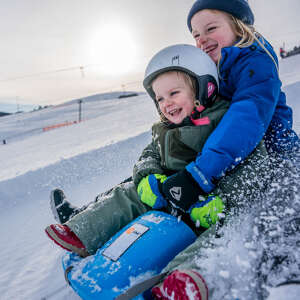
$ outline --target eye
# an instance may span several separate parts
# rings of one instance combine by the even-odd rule
[[[200,34],[197,33],[193,35],[193,38],[196,39],[200,37]]]
[[[179,91],[173,91],[169,94],[172,96],[173,96],[179,93]]]
[[[160,98],[156,98],[156,101],[159,102],[163,101],[163,98],[161,96]]]
[[[212,26],[208,28],[207,31],[210,32],[214,31],[217,27],[216,26]]]

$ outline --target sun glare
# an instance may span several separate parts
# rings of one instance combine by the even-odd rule
[[[128,29],[124,26],[110,25],[106,25],[98,30],[91,39],[91,42],[89,47],[92,63],[98,64],[100,72],[108,75],[128,73],[132,69],[135,62],[136,55],[137,51],[137,46],[131,34]]]

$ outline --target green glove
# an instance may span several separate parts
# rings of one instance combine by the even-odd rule
[[[167,202],[162,195],[160,191],[160,187],[163,182],[167,179],[167,176],[158,174],[152,174],[143,178],[140,182],[137,189],[138,194],[142,202],[155,209],[159,209],[167,206]]]
[[[216,223],[219,219],[219,218],[218,214],[222,213],[224,209],[224,205],[223,202],[220,197],[214,195],[210,195],[206,197],[203,197],[203,200],[198,202],[190,208],[190,216],[192,220],[196,223],[196,226],[200,226],[205,228],[209,228],[211,225]]]

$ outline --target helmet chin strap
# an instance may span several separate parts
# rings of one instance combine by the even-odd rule
[[[203,105],[202,105],[200,101],[196,99],[194,102],[194,106],[195,105],[193,110],[192,115],[191,113],[192,118],[198,118],[200,117],[200,113],[205,110],[206,107]]]
[[[201,119],[201,112],[205,110],[205,106],[201,105],[199,100],[195,100],[195,106],[191,114],[190,119],[192,123],[196,126],[207,125],[211,122],[210,121],[208,117],[202,117]]]

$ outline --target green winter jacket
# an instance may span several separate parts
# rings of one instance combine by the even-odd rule
[[[196,126],[191,123],[187,125],[183,124],[178,125],[172,124],[168,124],[161,122],[155,123],[152,127],[152,142],[145,148],[140,157],[133,170],[133,179],[136,187],[142,178],[150,174],[163,174],[170,175],[184,168],[189,163],[196,159],[197,154],[201,151],[207,139],[216,127],[229,107],[230,102],[223,100],[216,101],[211,107],[201,112],[200,118],[209,118],[210,122],[208,125]]]

